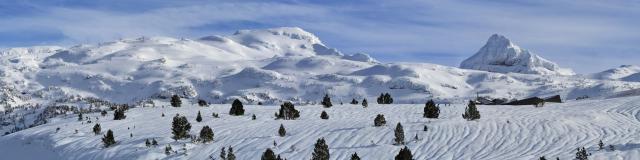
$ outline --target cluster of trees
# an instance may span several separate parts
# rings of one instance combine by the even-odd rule
[[[126,118],[125,112],[127,108],[123,107],[116,107],[118,108],[114,110],[114,120],[121,120]]]
[[[377,103],[380,104],[391,104],[393,103],[393,99],[389,93],[381,93],[379,97],[377,99]]]

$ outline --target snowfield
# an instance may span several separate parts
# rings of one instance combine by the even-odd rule
[[[585,147],[592,154],[589,159],[639,159],[640,152],[640,97],[626,97],[603,100],[586,100],[563,103],[549,103],[539,109],[532,106],[478,106],[482,118],[476,121],[465,121],[461,116],[467,104],[441,105],[440,119],[430,119],[422,118],[424,104],[400,104],[380,105],[371,103],[367,109],[359,105],[338,105],[328,108],[316,105],[296,106],[302,116],[297,120],[274,120],[274,114],[280,106],[245,105],[245,116],[228,116],[229,104],[200,107],[183,99],[183,107],[173,108],[165,101],[155,101],[156,107],[140,107],[127,110],[125,120],[114,120],[112,111],[104,118],[98,113],[86,114],[94,123],[78,122],[76,113],[51,119],[49,123],[17,132],[0,138],[0,155],[15,159],[206,159],[210,156],[217,158],[222,146],[232,146],[238,159],[259,159],[266,148],[272,148],[274,152],[288,159],[310,159],[315,141],[323,136],[328,143],[332,159],[348,159],[355,151],[363,159],[392,159],[402,147],[393,145],[394,129],[398,122],[404,126],[405,140],[415,159],[484,159],[488,160],[503,159],[536,159],[542,156],[549,158],[574,159],[576,147]],[[203,125],[211,126],[215,134],[213,143],[193,143],[188,140],[174,141],[171,137],[171,120],[175,114],[186,115],[192,125],[191,134],[198,134]],[[96,135],[91,131],[97,117],[104,133],[109,129],[113,130],[117,144],[109,148],[104,148],[100,139],[103,135]],[[376,114],[384,114],[388,125],[381,127],[373,127],[373,120]],[[599,140],[614,146],[616,151],[598,150],[597,144]],[[147,148],[143,141],[153,138],[159,141],[159,146]],[[178,154],[165,155],[163,147],[169,143]],[[281,123],[285,126],[287,133],[286,137],[279,137],[276,132]],[[204,121],[196,123],[195,118],[198,111],[202,112]],[[319,116],[324,109],[331,118],[323,121]],[[212,118],[212,112],[220,113],[220,118]],[[257,115],[257,120],[251,120],[251,114]],[[428,125],[428,131],[423,131],[423,125]],[[57,134],[55,128],[61,128]],[[420,139],[414,140],[416,134]]]

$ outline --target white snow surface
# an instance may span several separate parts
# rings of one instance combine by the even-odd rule
[[[112,111],[104,118],[97,113],[84,115],[93,119],[100,118],[92,123],[80,122],[75,114],[53,118],[50,123],[0,137],[0,155],[12,159],[205,159],[210,156],[217,158],[222,147],[232,146],[238,159],[258,159],[267,147],[287,159],[309,159],[317,138],[326,138],[332,160],[348,159],[355,151],[363,159],[393,159],[402,146],[393,145],[394,129],[397,123],[403,124],[407,145],[416,159],[462,159],[493,160],[499,159],[522,160],[536,159],[542,155],[548,158],[573,159],[576,147],[585,147],[591,155],[589,159],[637,159],[640,155],[640,99],[636,96],[603,100],[571,101],[567,103],[549,103],[539,109],[532,106],[478,106],[482,117],[478,120],[468,121],[460,118],[466,104],[442,105],[439,119],[422,118],[424,104],[402,104],[380,105],[371,103],[367,109],[359,105],[335,105],[329,109],[318,105],[295,106],[301,113],[299,120],[274,120],[273,113],[277,111],[278,106],[263,106],[247,105],[244,117],[227,115],[229,104],[201,107],[191,105],[183,98],[183,106],[179,108],[170,107],[166,101],[155,101],[156,107],[141,107],[127,110],[125,120],[112,120]],[[214,143],[193,143],[188,140],[174,141],[171,137],[171,117],[177,114],[186,115],[192,125],[191,134],[197,134],[205,124],[213,128]],[[101,136],[92,133],[92,126],[96,123],[101,124],[103,133],[108,129],[113,130],[117,144],[108,148],[102,147]],[[376,114],[384,114],[388,125],[381,127],[373,127],[373,120]],[[598,140],[615,147],[615,151],[597,149]],[[157,147],[146,148],[144,141],[154,138],[160,143]],[[285,137],[276,136],[280,123],[285,126],[287,133]],[[178,152],[168,156],[164,154],[164,146],[169,145]],[[196,123],[195,118],[198,111],[202,113],[204,121]],[[319,116],[325,110],[331,118],[323,121]],[[211,117],[212,112],[220,113],[220,118]],[[254,113],[258,120],[250,120]],[[428,131],[422,131],[424,125],[428,126]],[[62,128],[57,134],[55,128]],[[162,112],[167,116],[161,117]]]
[[[467,69],[471,69],[502,73],[513,73],[536,74],[548,74],[567,75],[571,75],[575,74],[571,70],[560,68],[557,64],[530,52],[529,50],[521,48],[502,35],[495,34],[490,37],[485,45],[474,55],[461,63],[460,68]]]

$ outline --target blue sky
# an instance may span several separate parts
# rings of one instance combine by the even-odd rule
[[[381,1],[359,0],[346,1],[340,0],[313,1],[309,0],[253,1],[147,0],[0,0],[0,48],[39,45],[55,45],[68,46],[81,43],[96,43],[126,37],[153,36],[165,36],[195,38],[210,35],[228,35],[239,29],[254,29],[285,26],[298,26],[319,36],[324,43],[346,53],[365,52],[384,62],[406,61],[415,62],[426,62],[454,66],[477,51],[492,33],[503,34],[522,47],[580,73],[595,72],[625,64],[640,65],[640,8],[640,1],[598,1],[594,0],[574,1],[565,0],[543,1],[479,0],[442,0],[427,1],[423,0]]]

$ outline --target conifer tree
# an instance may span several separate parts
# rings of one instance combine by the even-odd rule
[[[226,159],[227,155],[225,149],[225,147],[222,147],[220,154],[220,159],[223,160],[227,160],[227,157]]]
[[[166,144],[168,145],[165,147],[165,153],[166,155],[170,155],[173,150],[172,149],[171,145],[170,144]]]
[[[197,122],[201,122],[202,120],[202,119],[200,111],[198,111],[196,119]]]
[[[173,119],[172,126],[172,132],[173,136],[172,138],[176,140],[180,139],[189,138],[189,131],[191,128],[191,126],[187,119],[183,116],[176,115]]]
[[[149,139],[146,139],[145,141],[145,145],[146,147],[150,147],[151,145],[151,141],[150,143]]]
[[[156,138],[153,138],[151,143],[153,146],[157,146],[158,144],[158,142],[154,139]]]
[[[83,115],[84,114],[80,113],[78,115],[78,121],[83,121],[84,117],[83,119]]]
[[[577,160],[588,160],[588,154],[584,147],[582,148],[577,148],[576,157]]]
[[[465,110],[465,113],[461,116],[465,119],[470,121],[473,120],[480,119],[480,114],[478,110],[477,109],[476,105],[473,101],[469,101],[469,103]]]
[[[230,115],[236,115],[234,116],[244,115],[244,111],[242,102],[239,100],[237,99],[233,101],[232,106],[229,112]]]
[[[332,103],[330,97],[329,98],[328,94],[325,94],[321,103],[325,108],[328,108],[332,106]]]
[[[255,114],[252,115],[252,120],[256,120],[257,118]]]
[[[204,143],[210,142],[213,141],[214,137],[214,134],[211,128],[207,125],[208,126],[205,126],[201,129],[200,134],[200,138],[203,142]]]
[[[322,138],[318,139],[314,146],[314,149],[312,155],[312,159],[310,160],[329,160],[330,157],[329,148],[324,139],[325,138]]]
[[[599,150],[603,150],[604,148],[604,144],[601,139],[598,144],[599,148]]]
[[[198,99],[198,105],[202,107],[207,106],[208,106],[208,102],[204,101],[206,100]]]
[[[381,93],[379,97],[377,99],[378,104],[391,104],[393,103],[393,99],[389,93]]]
[[[375,117],[374,122],[374,126],[379,127],[377,126],[382,126],[386,124],[386,118],[385,120],[384,115],[380,114],[379,114]]]
[[[114,114],[114,120],[121,120],[126,118],[125,111],[126,110],[122,107],[117,107],[119,108],[115,109]]]
[[[97,135],[99,135],[101,132],[101,128],[100,124],[96,123],[93,128],[93,132]]]
[[[300,115],[298,110],[296,110],[294,105],[290,102],[284,102],[280,107],[279,112],[275,114],[277,120],[278,119],[291,120],[299,118]]]
[[[269,148],[268,147],[264,153],[263,151],[263,154],[261,158],[261,160],[277,160],[277,158],[274,152]]]
[[[394,133],[395,137],[394,141],[396,145],[403,145],[405,144],[404,140],[404,136],[403,125],[402,127],[401,123],[398,123],[395,129]]]
[[[548,160],[544,157],[546,156],[543,156],[538,159],[540,160]]]
[[[228,148],[229,151],[227,155],[227,160],[236,160],[236,157],[234,153],[233,154],[233,149],[230,145]]]
[[[357,105],[359,102],[356,100],[354,99],[356,98],[352,99],[352,102],[351,100],[350,104]]]
[[[412,154],[410,150],[406,146],[400,150],[398,154],[395,158],[395,160],[413,160]]]
[[[368,103],[366,99],[366,98],[362,100],[362,103],[361,103],[364,108],[368,107]]]
[[[286,131],[283,125],[282,123],[278,131],[279,136],[282,137],[286,136]]]
[[[351,160],[360,160],[360,158],[355,151],[353,155],[352,153]]]
[[[116,142],[114,138],[113,132],[110,130],[108,130],[106,134],[102,139],[102,140],[104,144],[105,148],[107,148],[115,144]]]
[[[384,95],[382,92],[379,97],[377,99],[377,103],[380,104],[384,104]]]
[[[436,106],[434,101],[432,100],[430,100],[425,104],[423,117],[428,118],[436,118],[436,120],[439,116],[439,112],[440,113],[439,107]]]
[[[177,95],[173,95],[171,98],[170,102],[171,106],[176,107],[181,107],[182,102],[181,101],[180,97]]]
[[[425,124],[423,130],[424,131],[428,131],[428,128]]]
[[[321,119],[329,119],[329,115],[324,111],[322,111],[321,116],[320,114]]]

